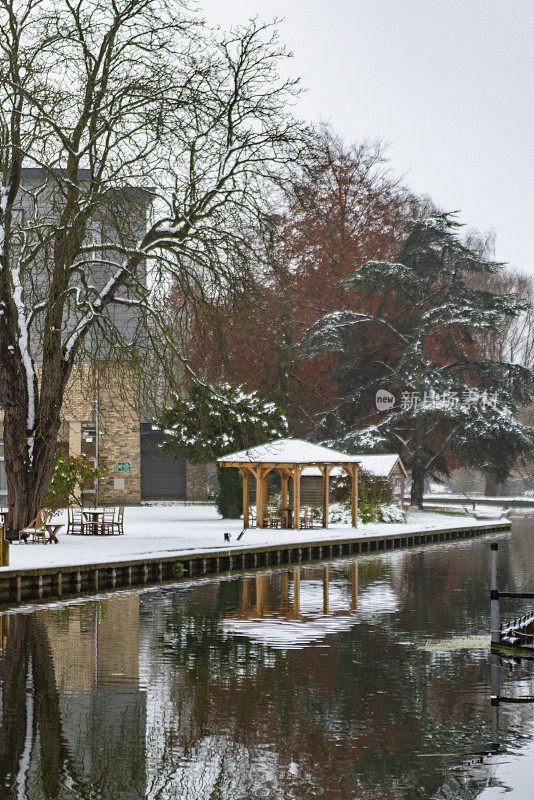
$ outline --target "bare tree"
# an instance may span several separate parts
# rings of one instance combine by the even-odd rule
[[[185,293],[201,285],[205,295],[230,291],[246,277],[252,246],[248,232],[267,208],[268,186],[297,154],[302,134],[290,111],[296,83],[280,80],[276,67],[285,54],[273,30],[253,23],[226,36],[209,31],[182,0],[0,0],[0,379],[5,410],[5,450],[9,509],[8,526],[14,531],[27,524],[41,505],[51,474],[65,388],[75,362],[99,343],[120,333],[120,345],[128,349],[130,336],[116,324],[122,312],[136,329],[154,315],[153,296],[176,280]],[[146,213],[147,225],[137,224]]]

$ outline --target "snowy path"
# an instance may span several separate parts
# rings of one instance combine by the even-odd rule
[[[120,562],[135,559],[163,557],[197,552],[280,544],[317,541],[333,541],[346,538],[418,533],[435,529],[487,527],[488,521],[479,521],[467,516],[458,517],[427,512],[411,512],[407,523],[371,524],[361,525],[355,530],[345,524],[332,525],[326,532],[319,529],[299,531],[287,530],[248,530],[239,543],[235,540],[242,527],[241,520],[222,520],[212,505],[161,504],[125,508],[125,536],[72,536],[60,531],[58,545],[29,544],[13,544],[10,548],[10,567],[0,567],[0,572],[5,570]],[[231,542],[225,542],[222,535],[226,532],[231,533]],[[57,521],[66,522],[66,514],[60,514]]]

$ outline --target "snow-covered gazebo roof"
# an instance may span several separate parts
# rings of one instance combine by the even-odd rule
[[[388,479],[394,469],[398,465],[403,474],[408,477],[406,470],[399,455],[397,454],[367,454],[354,456],[362,470],[376,477],[384,478]],[[303,477],[320,476],[321,472],[317,467],[308,467],[302,473]],[[338,476],[344,472],[341,469],[337,468],[332,471],[332,476]]]
[[[300,479],[305,467],[318,467],[323,477],[323,528],[328,527],[329,478],[332,467],[343,468],[351,477],[351,505],[352,525],[356,528],[357,518],[357,491],[358,457],[346,454],[336,450],[298,439],[285,438],[276,440],[227,455],[217,460],[218,466],[238,468],[243,477],[243,513],[244,529],[248,527],[249,519],[248,496],[248,485],[250,474],[256,479],[256,510],[258,527],[278,525],[280,520],[276,517],[266,517],[265,513],[268,503],[268,488],[267,477],[271,470],[277,470],[281,477],[281,491],[283,516],[282,527],[293,527],[298,529],[307,524],[305,519],[301,519],[300,508]],[[291,519],[288,503],[288,479],[293,481],[293,506]]]
[[[218,463],[225,466],[241,466],[245,464],[272,464],[327,465],[358,464],[361,457],[349,455],[333,449],[298,439],[285,438],[272,441],[268,443],[231,454],[218,459]]]

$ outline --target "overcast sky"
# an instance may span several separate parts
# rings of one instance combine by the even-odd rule
[[[324,0],[198,0],[208,22],[228,26],[256,16],[265,21],[280,16],[279,30],[282,39],[293,53],[291,72],[301,77],[305,91],[297,110],[309,121],[330,121],[348,141],[377,136],[389,143],[388,154],[394,168],[416,192],[429,194],[444,210],[460,210],[462,221],[483,231],[496,231],[496,257],[523,271],[534,273],[533,236],[534,144],[534,2],[530,0]]]

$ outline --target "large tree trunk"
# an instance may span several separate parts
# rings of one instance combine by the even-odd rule
[[[424,483],[425,473],[423,464],[415,461],[412,465],[412,476],[411,499],[411,504],[422,509],[423,507],[423,503]]]
[[[425,472],[425,467],[424,436],[425,438],[424,423],[420,416],[415,419],[414,433],[412,443],[414,455],[411,467],[412,474],[411,505],[416,506],[421,509],[423,508],[423,499]],[[421,382],[417,381],[416,386],[422,386]],[[418,394],[421,396],[421,389]]]
[[[5,464],[7,484],[9,512],[6,521],[6,536],[12,538],[32,521],[42,507],[47,488],[52,476],[58,431],[55,427],[40,436],[39,447],[34,446],[33,459],[29,460],[27,452],[25,459],[23,450],[27,451],[25,430],[13,431],[6,420],[4,435],[5,451]]]
[[[60,377],[53,388],[49,386],[47,392],[48,398],[53,393],[54,403],[47,402],[47,408],[53,410],[45,412],[35,391],[35,425],[34,432],[28,432],[28,407],[29,401],[27,388],[17,373],[13,374],[8,370],[1,370],[3,396],[5,409],[4,426],[4,448],[9,512],[6,521],[6,533],[8,538],[16,537],[19,531],[30,523],[42,507],[47,488],[52,475],[60,421],[60,410],[63,402],[64,384]]]
[[[495,477],[492,473],[486,473],[485,478],[485,496],[491,496],[496,497],[499,493],[499,485]]]

